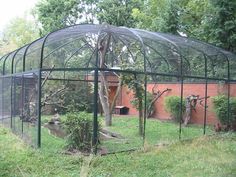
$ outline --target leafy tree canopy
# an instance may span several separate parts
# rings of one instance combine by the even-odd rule
[[[172,33],[173,34],[183,34],[189,37],[193,37],[203,41],[211,43],[230,51],[235,52],[236,50],[236,0],[145,0],[141,9],[133,9],[132,13],[133,17],[137,20],[136,26],[140,28],[156,31]]]
[[[135,9],[140,9],[141,5],[141,1],[137,0],[103,0],[99,2],[97,6],[98,8],[98,19],[100,23],[106,22],[113,25],[118,26],[135,27],[136,25],[137,20],[132,16],[132,11],[135,7]]]
[[[41,35],[44,35],[52,31],[63,28],[67,26],[73,25],[77,23],[94,23],[95,19],[96,9],[96,5],[98,1],[99,0],[45,0],[41,0],[36,6],[34,10],[35,15],[38,20],[42,25]]]
[[[8,25],[6,26],[0,39],[0,56],[12,51],[24,45],[33,41],[39,37],[39,32],[37,29],[35,22],[27,20],[26,18],[19,18],[19,17],[10,21]]]
[[[34,13],[38,20],[42,25],[41,35],[44,35],[52,31],[72,25],[78,23],[97,23],[97,22],[101,23],[105,22],[111,25],[122,26],[135,27],[135,20],[133,16],[132,17],[132,12],[133,8],[138,8],[142,5],[140,0],[101,0],[103,1],[95,0],[66,0],[68,1],[62,0],[42,0],[35,6]]]

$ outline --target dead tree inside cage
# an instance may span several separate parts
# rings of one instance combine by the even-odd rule
[[[201,106],[204,106],[203,103],[204,100],[210,98],[209,96],[205,97],[201,97],[201,99],[199,95],[190,95],[186,97],[185,100],[186,100],[185,107],[186,107],[184,116],[183,121],[185,126],[187,126],[187,125],[191,119],[192,110],[193,111],[197,112],[196,111],[196,106],[198,102]]]

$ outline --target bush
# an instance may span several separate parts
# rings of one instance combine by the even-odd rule
[[[68,148],[71,149],[77,149],[82,152],[90,152],[92,148],[93,125],[93,120],[92,115],[85,112],[75,112],[73,113],[68,113],[65,120],[64,125],[67,134],[68,134],[67,138]]]
[[[235,124],[236,120],[236,99],[235,97],[231,97],[229,101],[230,104],[229,105],[230,107],[229,118],[228,120],[228,100],[227,96],[223,95],[217,95],[219,96],[212,97],[213,105],[214,112],[216,113],[217,117],[222,125],[228,125],[232,127]]]
[[[170,113],[173,119],[178,122],[183,119],[181,118],[180,117],[180,113],[181,97],[177,96],[169,96],[165,98],[164,103],[166,111]],[[184,114],[185,108],[184,100],[182,104],[182,110]]]

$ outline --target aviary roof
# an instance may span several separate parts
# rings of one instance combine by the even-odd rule
[[[106,54],[105,68],[116,68],[118,67],[122,70],[128,69],[143,72],[163,73],[174,74],[181,74],[193,76],[205,76],[205,67],[207,72],[207,77],[213,77],[226,78],[229,76],[228,69],[229,68],[231,79],[236,79],[236,75],[235,71],[236,65],[236,57],[234,54],[209,44],[193,39],[163,33],[146,31],[146,30],[128,28],[124,27],[117,27],[109,25],[74,25],[51,33],[35,41],[4,56],[0,60],[0,66],[1,72],[5,75],[42,68],[42,69],[59,68],[92,68],[96,67],[96,59],[97,53],[100,49],[101,41],[109,41],[109,47]]]

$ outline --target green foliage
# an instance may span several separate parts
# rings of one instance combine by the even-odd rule
[[[74,84],[70,84],[66,86],[69,88],[68,91],[65,92],[64,99],[64,103],[62,104],[66,105],[66,109],[61,110],[64,111],[63,113],[70,111],[81,111],[92,112],[93,107],[92,106],[93,95],[91,87],[89,84],[89,83],[84,82],[76,85]]]
[[[234,0],[149,0],[144,2],[142,8],[138,9],[134,8],[132,14],[137,21],[136,25],[137,27],[155,31],[168,32],[174,34],[184,34],[189,37],[193,37],[206,42],[212,43],[227,50],[235,52],[236,50],[236,1]]]
[[[153,95],[149,92],[147,92],[147,98],[146,102],[147,108],[149,107],[153,99]],[[138,111],[139,108],[138,99],[135,97],[134,99],[129,102],[133,105],[134,109],[135,107]],[[144,106],[145,101],[145,97],[143,95],[142,101],[143,103],[143,107],[142,110],[146,109],[145,108],[145,104]]]
[[[122,78],[123,84],[127,85],[129,89],[133,91],[134,93],[134,100],[136,103],[136,107],[139,112],[139,135],[142,136],[144,132],[143,122],[144,120],[143,115],[144,101],[143,103],[144,95],[144,82],[143,84],[144,79],[142,75],[130,74],[124,74]]]
[[[67,84],[63,85],[63,83],[59,81],[47,81],[44,86],[43,89],[43,97],[45,98],[49,96],[49,102],[52,103],[52,110],[56,110],[54,109],[56,108],[59,114],[65,114],[72,111],[75,112],[85,111],[88,112],[92,112],[93,102],[92,104],[93,96],[93,92],[91,84],[87,82],[68,82]],[[68,73],[71,77],[73,73]],[[51,94],[53,93],[58,93],[56,94]],[[59,91],[63,89],[63,91]]]
[[[12,51],[16,49],[17,48],[21,47],[24,45],[33,41],[39,37],[39,32],[37,27],[34,21],[27,20],[26,18],[22,18],[18,17],[11,20],[4,29],[3,32],[3,33],[0,39],[0,56]]]
[[[68,26],[75,24],[80,20],[80,23],[92,23],[94,20],[94,12],[97,0],[45,0],[41,0],[37,5],[34,11],[35,14],[39,21],[42,25],[42,32],[41,30],[42,35],[44,35],[52,31]]]
[[[160,29],[164,22],[163,18],[161,17],[165,15],[165,11],[167,10],[167,1],[163,0],[151,0],[149,1],[145,1],[145,3],[143,5],[142,9],[136,9],[138,8],[133,9],[133,13],[132,14],[137,21],[138,21],[136,26],[139,28],[142,28],[150,30],[159,31],[161,31],[158,29]]]
[[[167,32],[175,34],[178,34],[179,24],[179,13],[180,9],[179,4],[179,0],[151,0],[147,1],[144,1],[143,6],[141,9],[136,9],[138,8],[133,9],[133,14],[132,12],[133,17],[137,20],[137,27],[146,29],[154,31]]]
[[[236,52],[236,1],[234,0],[210,0],[210,2],[214,10],[211,16],[210,17],[212,18],[208,18],[208,25],[206,26],[208,30],[206,30],[210,35],[211,40],[209,41],[211,42],[216,44],[216,45],[226,49],[227,50],[231,51]]]
[[[208,16],[212,10],[212,8],[209,2],[209,0],[188,0],[184,3],[182,3],[180,15],[180,27],[181,32],[185,33],[188,37],[192,37],[200,39],[204,41],[208,41],[208,36],[205,32],[204,29],[204,25],[205,27],[206,23],[211,23],[207,21],[208,17]]]
[[[132,0],[128,1],[114,0],[116,1],[108,0],[99,1],[97,0],[66,0],[68,1],[60,0],[40,0],[35,9],[34,12],[39,21],[42,25],[42,32],[41,30],[42,35],[61,28],[78,23],[78,21],[81,23],[94,23],[97,19],[101,23],[106,22],[111,25],[122,26],[135,27],[135,20],[132,15],[132,8],[139,8],[141,4],[140,0]]]
[[[77,5],[77,0],[70,0],[66,1],[60,0],[42,0],[37,4],[35,9],[35,13],[39,21],[42,25],[43,31],[41,31],[42,35],[46,35],[45,34],[50,32],[64,27],[70,24],[74,24],[76,21],[78,17],[77,10],[78,10]]]
[[[92,115],[85,112],[74,112],[72,113],[68,113],[65,121],[64,124],[65,129],[68,135],[67,140],[68,145],[66,146],[70,149],[77,149],[83,152],[90,152],[92,147],[93,124],[93,122]]]
[[[107,23],[111,25],[119,26],[134,27],[135,27],[135,24],[136,20],[134,19],[132,15],[132,11],[134,8],[139,9],[141,5],[142,4],[138,1],[140,0],[131,0],[127,1],[119,0],[103,0],[98,2],[98,19],[100,23],[106,22]]]
[[[214,106],[214,110],[217,116],[217,117],[222,125],[228,125],[232,126],[236,121],[236,99],[235,97],[231,97],[229,101],[230,110],[229,111],[229,119],[228,116],[228,97],[224,95],[217,95],[219,96],[212,97],[213,104]]]
[[[177,96],[169,96],[165,98],[164,102],[165,108],[171,115],[174,120],[178,122],[182,120],[181,116],[180,118],[180,114],[181,106],[180,108],[181,102],[181,97]],[[185,105],[183,100],[182,105],[182,110],[184,113],[185,109]]]

